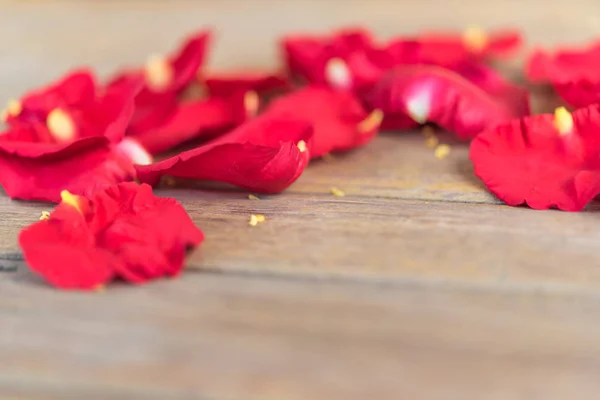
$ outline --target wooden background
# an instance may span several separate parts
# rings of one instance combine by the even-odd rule
[[[597,399],[600,388],[600,218],[597,204],[581,214],[505,207],[489,195],[473,175],[466,147],[453,143],[450,157],[437,161],[419,133],[384,134],[364,149],[311,165],[303,177],[284,194],[250,201],[245,192],[184,189],[161,190],[160,195],[177,197],[208,236],[204,246],[191,256],[189,270],[178,280],[157,282],[143,287],[110,286],[106,292],[95,294],[66,293],[51,289],[27,271],[19,259],[16,236],[20,228],[36,220],[47,205],[12,201],[0,193],[0,267],[17,272],[0,272],[0,398],[39,399],[245,399],[293,400],[432,399]],[[596,0],[551,1],[541,0],[356,0],[40,1],[0,1],[0,102],[19,95],[25,90],[46,83],[73,67],[90,64],[105,76],[120,66],[140,64],[150,52],[170,50],[186,33],[204,26],[216,27],[218,35],[211,68],[273,67],[278,59],[274,40],[285,32],[297,30],[325,31],[346,24],[364,24],[383,37],[428,28],[460,29],[471,22],[493,29],[511,24],[522,28],[532,44],[557,44],[582,41],[600,34],[600,3]],[[556,101],[549,93],[535,92],[536,110],[551,110]],[[264,213],[268,221],[252,229],[246,224],[251,213]],[[339,199],[328,192],[334,185],[348,194]],[[517,62],[505,69],[514,76],[519,66]]]

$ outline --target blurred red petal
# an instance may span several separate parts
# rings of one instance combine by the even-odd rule
[[[387,117],[402,118],[398,116],[409,116],[417,123],[422,124],[432,122],[449,131],[455,133],[458,138],[465,140],[473,137],[482,131],[514,118],[529,114],[528,92],[505,81],[501,86],[500,81],[486,77],[483,81],[488,84],[487,92],[454,72],[435,66],[398,67],[384,76],[373,90],[368,99],[372,108],[382,110]]]
[[[211,96],[228,97],[240,92],[244,93],[249,91],[253,91],[260,95],[266,94],[275,91],[284,90],[289,89],[290,85],[286,77],[278,73],[258,72],[231,72],[225,73],[211,74],[203,81]]]

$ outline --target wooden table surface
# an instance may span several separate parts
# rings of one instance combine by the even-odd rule
[[[505,207],[489,194],[473,176],[466,146],[453,145],[450,157],[438,161],[417,133],[384,134],[364,149],[311,165],[302,178],[285,193],[251,202],[244,191],[160,190],[159,194],[179,198],[208,239],[191,257],[188,269],[180,279],[153,283],[144,287],[112,286],[102,294],[63,293],[45,285],[18,261],[17,231],[37,219],[47,205],[12,201],[0,193],[0,261],[5,270],[17,266],[17,272],[0,272],[0,399],[153,399],[268,400],[457,399],[597,399],[600,388],[600,206],[579,214]],[[471,22],[490,28],[511,24],[521,27],[532,44],[556,44],[587,40],[600,33],[600,3],[596,0],[402,0],[346,0],[48,1],[0,1],[0,102],[20,95],[24,90],[44,84],[75,66],[92,65],[104,76],[119,66],[140,64],[148,53],[171,49],[184,34],[202,26],[214,26],[219,34],[210,67],[273,67],[278,59],[274,41],[282,33],[297,30],[325,31],[344,24],[362,23],[383,37],[428,28],[460,29]],[[549,111],[555,100],[547,93],[536,93],[536,110]],[[268,221],[254,228],[246,224],[251,213],[264,213]],[[330,186],[340,187],[347,195],[338,199],[329,193]]]

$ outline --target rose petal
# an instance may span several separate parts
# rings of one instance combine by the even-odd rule
[[[211,96],[228,97],[238,93],[244,93],[249,91],[253,91],[260,95],[275,91],[285,90],[289,89],[290,85],[287,79],[283,76],[277,73],[259,72],[232,72],[228,73],[211,74],[203,81]]]
[[[565,115],[573,119],[565,123],[557,120],[561,113],[554,116],[547,114],[528,117],[505,124],[476,136],[471,145],[470,156],[475,168],[475,173],[497,197],[512,206],[526,204],[535,209],[556,208],[567,211],[580,211],[600,192],[600,141],[597,133],[600,126],[600,112],[597,105]]]
[[[509,120],[529,113],[528,92],[507,82],[504,87],[500,86],[494,87],[496,93],[488,93],[465,79],[456,73],[439,67],[429,66],[414,66],[394,69],[384,76],[373,90],[368,99],[370,107],[382,110],[387,116],[409,115],[416,123],[432,122],[456,134],[458,138],[466,140],[473,137],[482,131]]]
[[[166,175],[177,177],[224,182],[251,190],[255,192],[274,193],[282,191],[294,182],[302,173],[310,158],[309,152],[297,145],[309,140],[312,134],[312,129],[306,122],[283,118],[277,118],[264,115],[242,125],[229,133],[195,149],[184,152],[178,155],[151,165],[143,166],[136,166],[139,180],[154,185],[158,183],[161,176]]]
[[[293,118],[305,120],[313,126],[314,132],[309,145],[311,157],[315,158],[331,152],[348,150],[365,145],[378,133],[381,120],[377,118],[377,113],[368,121],[369,114],[356,97],[352,93],[334,90],[326,87],[310,86],[279,98],[269,105],[266,113],[270,115],[287,116]]]

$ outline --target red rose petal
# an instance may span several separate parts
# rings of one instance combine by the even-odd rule
[[[284,38],[282,42],[282,48],[285,55],[287,67],[292,74],[300,76],[312,83],[319,84],[323,84],[327,82],[327,78],[325,74],[325,67],[329,60],[333,58],[339,58],[345,61],[352,53],[365,51],[373,47],[373,40],[371,34],[366,30],[358,28],[347,28],[336,32],[329,36],[294,35],[290,35]]]
[[[310,154],[312,158],[320,157],[327,153],[338,151],[345,151],[362,146],[369,142],[378,132],[382,116],[380,111],[376,111],[369,120],[369,115],[357,98],[351,92],[338,91],[324,87],[314,86],[309,86],[298,91],[279,98],[269,105],[266,113],[270,115],[287,116],[308,121],[313,127],[314,131],[312,139],[309,144]]]
[[[456,73],[439,67],[431,66],[414,66],[395,69],[384,76],[374,89],[369,98],[370,106],[382,110],[386,116],[408,115],[417,123],[433,122],[447,130],[455,133],[458,138],[465,140],[473,137],[484,130],[516,117],[529,114],[528,92],[508,83],[499,86],[498,81],[486,79],[490,84],[489,93],[468,81]]]
[[[84,194],[102,187],[125,181],[132,180],[135,176],[135,170],[131,161],[124,155],[113,149],[106,137],[91,137],[59,146],[45,143],[31,143],[0,140],[0,182],[9,197],[18,199],[47,201],[56,202],[60,200],[60,192],[65,189],[77,194]]]
[[[276,73],[254,72],[231,72],[229,73],[211,74],[203,81],[211,96],[228,97],[240,92],[244,93],[249,91],[253,91],[260,95],[275,91],[284,90],[289,89],[290,85],[286,77]]]
[[[53,285],[65,289],[93,289],[119,277],[136,284],[164,276],[175,276],[181,271],[186,251],[190,247],[199,245],[205,236],[193,223],[181,205],[173,199],[158,198],[153,195],[149,186],[127,183],[113,186],[105,190],[96,192],[87,199],[78,197],[76,206],[65,201],[59,204],[48,220],[38,222],[26,228],[20,233],[19,242],[25,259],[30,268],[41,275]]]
[[[558,117],[547,114],[533,116],[511,122],[481,134],[474,139],[471,145],[470,156],[475,168],[475,174],[480,177],[492,193],[509,205],[513,206],[524,204],[536,209],[556,208],[567,211],[580,211],[595,197],[600,193],[600,137],[597,133],[600,128],[600,111],[597,105],[574,111],[571,121],[565,110],[557,111]]]
[[[246,119],[255,115],[258,105],[257,100],[252,97],[257,95],[253,92],[243,93],[239,92],[227,98],[216,97],[204,100],[190,101],[180,103],[170,116],[155,127],[141,132],[138,125],[136,133],[132,135],[146,150],[153,154],[161,153],[196,138],[213,136],[231,129],[245,121]]]
[[[312,129],[306,122],[264,115],[242,125],[229,133],[195,149],[184,152],[174,157],[146,166],[136,166],[139,180],[153,185],[158,183],[161,176],[166,175],[177,177],[224,182],[257,192],[274,193],[284,190],[299,177],[308,163],[310,157],[309,152],[302,148],[312,135]]]

